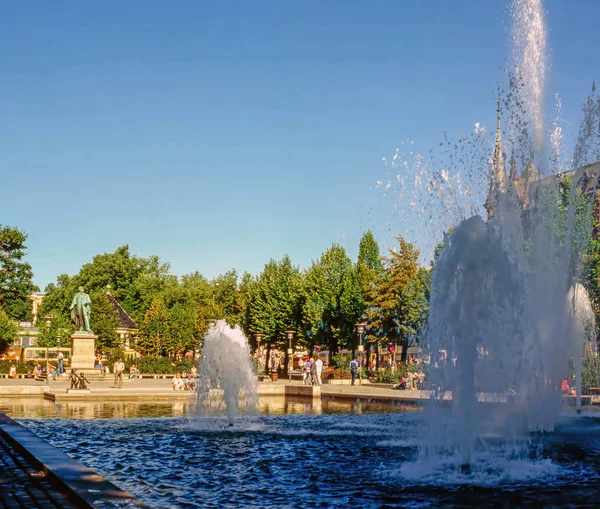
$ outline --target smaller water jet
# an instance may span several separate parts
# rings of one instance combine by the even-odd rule
[[[204,340],[202,351],[202,357],[199,363],[199,375],[197,387],[197,401],[196,410],[199,415],[206,415],[219,412],[225,409],[229,427],[232,427],[239,410],[240,399],[244,400],[244,407],[247,412],[252,412],[256,410],[258,403],[256,380],[250,355],[250,349],[246,338],[239,327],[232,328],[224,320],[220,320],[210,326]]]

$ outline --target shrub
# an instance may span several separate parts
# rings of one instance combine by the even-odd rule
[[[36,363],[34,362],[20,362],[9,360],[0,360],[0,374],[8,374],[11,366],[15,365],[18,374],[27,374],[28,372],[32,372],[35,367]],[[42,366],[45,366],[45,360],[42,364]],[[56,365],[56,360],[53,364]]]
[[[172,374],[176,373],[176,367],[174,362],[169,358],[153,356],[146,356],[141,358],[137,359],[137,365],[141,373],[146,374]]]
[[[583,385],[590,386],[596,386],[600,385],[600,367],[597,361],[590,359],[586,359],[583,369],[582,377],[582,381]]]
[[[346,379],[351,379],[351,374],[349,370],[337,369],[333,368],[329,368],[322,373],[322,379],[333,379],[337,380]]]
[[[182,372],[184,371],[188,373],[190,372],[192,367],[195,366],[197,367],[197,361],[194,359],[189,359],[185,358],[175,362],[175,372]]]
[[[371,378],[372,382],[377,383],[382,383],[391,384],[398,383],[403,374],[400,369],[399,369],[394,372],[390,369],[382,369],[380,368],[375,371]]]
[[[340,353],[332,355],[332,360],[333,364],[337,370],[349,370],[351,358],[348,356],[344,360],[341,355]]]

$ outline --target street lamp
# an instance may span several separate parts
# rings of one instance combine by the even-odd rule
[[[45,385],[48,386],[49,384],[49,351],[47,346],[46,349],[46,376]],[[47,330],[48,333],[51,326],[51,325],[53,317],[49,316],[45,317],[44,318],[45,324],[48,331]]]
[[[287,352],[288,360],[288,382],[291,383],[291,374],[293,366],[293,356],[292,341],[296,331],[292,330],[291,330],[286,331],[286,332],[288,340],[288,348]]]
[[[64,362],[63,360],[63,365],[60,367],[63,369],[59,369],[59,365],[60,347],[61,339],[59,335],[57,335],[57,372],[60,376],[61,375],[64,369]]]
[[[260,366],[260,344],[262,339],[264,335],[260,333],[256,333],[255,335],[254,333],[256,340],[256,347],[254,357],[255,357],[255,361],[257,366]]]
[[[360,352],[361,360],[361,368],[359,372],[359,384],[362,384],[362,367],[364,363],[364,354],[363,335],[367,324],[363,322],[355,324],[356,331],[358,335],[359,340],[358,351]]]
[[[260,349],[260,344],[264,335],[259,333],[257,333],[255,334],[256,342],[256,352],[259,353]]]

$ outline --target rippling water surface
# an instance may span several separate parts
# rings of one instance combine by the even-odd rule
[[[157,508],[344,507],[384,508],[391,507],[522,507],[597,507],[596,493],[600,478],[600,418],[565,419],[553,435],[531,438],[530,457],[513,458],[499,453],[492,437],[482,445],[470,475],[460,473],[459,459],[450,457],[433,465],[417,459],[420,428],[425,424],[419,412],[398,412],[399,408],[331,403],[314,409],[312,405],[293,402],[279,411],[239,422],[231,429],[222,418],[193,419],[186,415],[173,416],[167,405],[144,405],[113,403],[119,413],[138,416],[127,418],[64,419],[54,409],[54,417],[42,418],[31,410],[11,413],[36,433],[152,506]],[[95,417],[85,405],[79,409],[82,416]],[[11,411],[0,401],[0,409]],[[103,415],[111,415],[106,406]],[[341,414],[343,404],[347,413]]]

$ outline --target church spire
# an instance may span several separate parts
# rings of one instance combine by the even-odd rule
[[[502,145],[501,118],[501,111],[500,90],[498,86],[497,113],[497,127],[496,138],[492,160],[492,164],[488,197],[484,206],[488,212],[488,217],[492,217],[498,201],[499,195],[507,192],[507,183],[505,165],[505,158]]]
[[[506,181],[505,162],[502,144],[501,117],[501,109],[500,90],[498,86],[497,111],[497,126],[496,139],[493,157],[492,178],[494,180],[497,187],[497,191],[502,192],[506,192]]]
[[[512,182],[519,177],[516,168],[516,161],[514,147],[514,141],[512,144],[511,158],[510,161],[510,165],[509,182]]]

